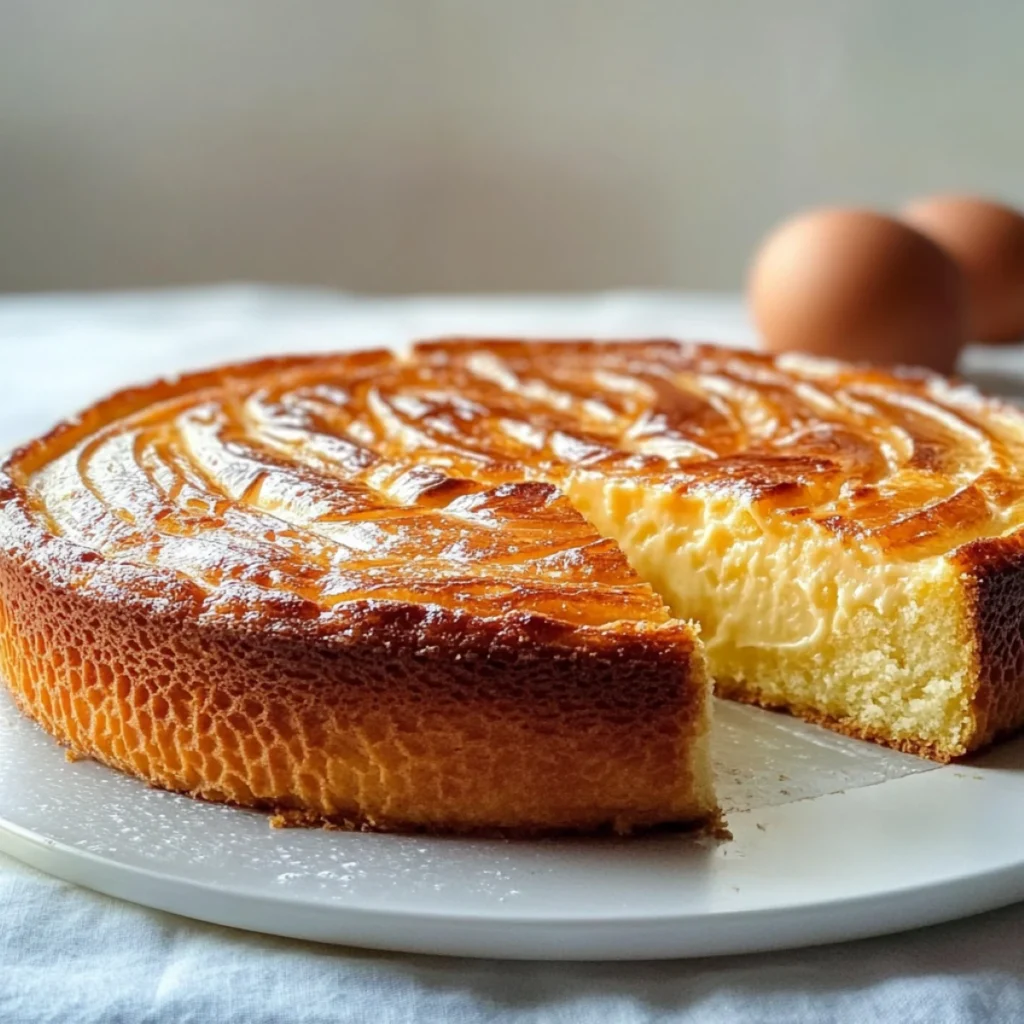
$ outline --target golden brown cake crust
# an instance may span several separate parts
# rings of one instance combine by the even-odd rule
[[[970,629],[969,641],[974,653],[977,684],[971,707],[974,723],[969,749],[974,751],[1016,731],[1024,724],[1024,535],[1018,531],[1006,537],[989,539],[962,546],[956,553],[955,560],[965,579]]]

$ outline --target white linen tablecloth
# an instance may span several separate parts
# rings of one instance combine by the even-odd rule
[[[62,883],[0,855],[0,1024],[147,1024],[151,1022],[427,1022],[537,1022],[568,1024],[596,1021],[923,1022],[930,1024],[1024,1020],[1024,905],[911,934],[810,950],[713,960],[626,964],[505,963],[375,953],[278,939],[211,926],[120,902]],[[467,333],[597,336],[679,335],[695,338],[748,341],[750,328],[738,300],[717,297],[620,294],[576,298],[358,299],[329,293],[241,287],[94,296],[69,295],[0,297],[0,448],[9,447],[113,388],[177,370],[263,353],[394,343],[429,335]],[[1024,375],[1024,354],[972,353],[967,366],[1001,382]]]

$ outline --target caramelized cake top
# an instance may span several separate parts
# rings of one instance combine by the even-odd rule
[[[530,613],[573,625],[666,621],[663,603],[631,571],[617,547],[597,534],[557,489],[568,474],[586,472],[636,479],[662,488],[735,492],[771,515],[814,520],[831,532],[871,539],[909,559],[947,550],[969,540],[1003,534],[1021,520],[1024,501],[1024,417],[938,376],[878,372],[805,357],[771,357],[669,341],[600,344],[485,340],[424,343],[407,356],[378,352],[280,359],[232,366],[120,393],[10,456],[0,477],[0,544],[60,539],[51,555],[144,568],[174,579],[203,611],[235,618],[314,620],[327,630],[354,601],[434,605],[486,617]]]
[[[32,547],[55,568],[83,578],[99,559],[105,566],[141,569],[153,596],[188,602],[200,614],[329,632],[350,625],[355,606],[422,605],[478,617],[533,616],[574,627],[622,623],[664,625],[670,620],[662,602],[634,573],[613,541],[602,539],[552,484],[533,480],[468,478],[453,465],[433,467],[416,456],[391,455],[386,444],[367,444],[366,417],[378,404],[376,384],[397,370],[396,357],[376,353],[274,360],[216,370],[121,393],[13,454],[0,477],[0,546]],[[162,594],[161,577],[173,584]]]

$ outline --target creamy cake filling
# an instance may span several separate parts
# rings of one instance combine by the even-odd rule
[[[721,694],[844,723],[854,722],[867,733],[897,741],[924,738],[945,749],[959,749],[965,740],[965,711],[974,692],[972,639],[964,633],[965,612],[958,590],[958,570],[946,557],[894,562],[878,546],[853,544],[830,535],[814,524],[790,524],[761,516],[752,505],[727,496],[680,498],[670,492],[580,475],[567,485],[574,504],[604,533],[615,538],[637,570],[667,602],[674,615],[699,622],[710,671]]]

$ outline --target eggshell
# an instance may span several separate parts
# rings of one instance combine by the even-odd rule
[[[1024,214],[1005,205],[977,197],[948,195],[922,199],[909,204],[903,212],[904,220],[940,244],[960,263],[968,281],[971,337],[976,340],[997,343],[1024,340]]]
[[[798,350],[856,362],[926,366],[946,373],[952,370],[967,337],[967,291],[963,274],[950,256],[930,239],[899,221],[868,211],[853,209],[824,209],[805,214],[783,224],[766,239],[753,261],[749,282],[750,304],[766,348],[774,352]]]

